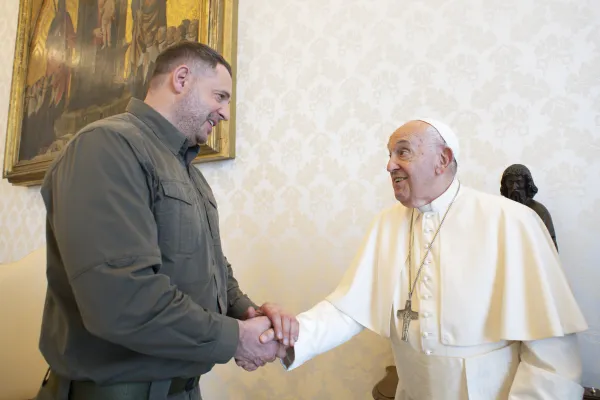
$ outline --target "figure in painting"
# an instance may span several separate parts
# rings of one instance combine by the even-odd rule
[[[158,54],[169,46],[185,40],[198,42],[200,23],[197,17],[167,22],[167,0],[78,0],[67,7],[66,0],[55,0],[45,4],[34,28],[39,42],[31,51],[37,58],[45,63],[45,71],[36,71],[32,77],[36,80],[25,89],[25,99],[19,157],[19,161],[31,160],[59,150],[70,139],[71,135],[89,122],[123,112],[131,96],[143,98],[148,89],[149,78],[152,73]],[[49,25],[48,33],[38,30]]]
[[[115,17],[115,0],[98,0],[101,14],[102,27],[101,28],[102,37],[103,41],[102,48],[103,49],[109,46],[111,42],[112,23]]]
[[[198,40],[199,30],[199,21],[196,19],[191,21],[186,35],[186,40],[191,41],[196,41]]]
[[[159,53],[165,50],[167,46],[166,47],[167,40],[166,42],[167,28],[166,26],[162,26],[158,29],[157,34],[157,45]]]
[[[172,26],[168,26],[170,27],[167,27],[167,39],[166,46],[169,47],[174,44],[175,44],[175,39],[176,27]]]
[[[159,28],[167,26],[166,11],[166,0],[132,0],[131,5],[131,12],[133,19],[133,27],[132,40],[129,58],[130,62],[130,76],[134,77],[131,82],[130,90],[134,97],[143,97],[145,92],[147,91],[148,75],[152,70],[158,53],[158,34]]]
[[[83,111],[91,107],[105,107],[126,95],[122,75],[123,68],[121,67],[127,48],[125,37],[126,36],[127,0],[79,0],[78,7],[78,23],[76,48],[79,55],[78,67],[74,75],[71,93],[72,105],[69,109],[71,113],[65,117],[64,130],[75,131],[85,123],[81,115]],[[101,114],[116,113],[118,109],[99,110]],[[102,118],[98,114],[95,118]]]
[[[501,195],[515,201],[525,205],[534,210],[542,220],[546,226],[557,250],[558,250],[556,235],[550,213],[544,205],[532,199],[537,194],[538,189],[533,180],[531,173],[528,168],[520,164],[513,164],[506,169],[502,175],[500,191]]]
[[[55,3],[54,16],[51,21],[44,45],[46,53],[46,67],[42,76],[32,85],[26,89],[27,98],[26,98],[23,128],[24,133],[21,140],[20,153],[20,160],[29,160],[40,154],[45,153],[56,138],[55,132],[52,128],[56,119],[61,115],[68,104],[68,94],[72,69],[72,56],[75,45],[76,35],[72,19],[66,7],[66,0],[59,0]]]

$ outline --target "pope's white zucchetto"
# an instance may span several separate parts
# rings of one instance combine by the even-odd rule
[[[436,129],[444,140],[446,144],[452,151],[455,159],[458,165],[459,160],[459,156],[460,150],[459,142],[457,137],[453,130],[446,124],[437,120],[429,118],[417,118],[416,121],[421,121],[426,123],[430,125]]]

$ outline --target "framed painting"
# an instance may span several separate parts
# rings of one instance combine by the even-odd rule
[[[40,184],[49,165],[74,134],[85,125],[101,118],[123,112],[131,96],[144,99],[153,63],[161,50],[181,40],[200,41],[219,51],[232,65],[234,87],[230,121],[220,123],[200,152],[194,163],[235,158],[235,73],[237,45],[237,0],[20,0],[20,4],[5,150],[4,177],[15,185],[30,186]]]

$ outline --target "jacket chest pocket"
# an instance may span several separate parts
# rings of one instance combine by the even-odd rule
[[[218,211],[216,203],[210,199],[205,200],[204,203],[206,211],[207,218],[211,235],[214,241],[220,241],[219,218]]]
[[[187,183],[176,181],[163,181],[161,184],[163,196],[157,205],[156,212],[156,216],[158,231],[159,245],[164,255],[179,254],[190,254],[197,248],[199,237],[198,227],[200,226],[196,209],[194,205],[194,198],[191,193],[191,188]]]

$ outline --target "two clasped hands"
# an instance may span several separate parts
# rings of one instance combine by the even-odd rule
[[[298,339],[299,331],[299,324],[294,315],[286,312],[278,305],[271,303],[265,303],[257,309],[250,307],[239,322],[239,340],[238,347],[234,356],[237,365],[248,371],[253,371],[279,358],[285,358],[288,348],[292,347]]]

